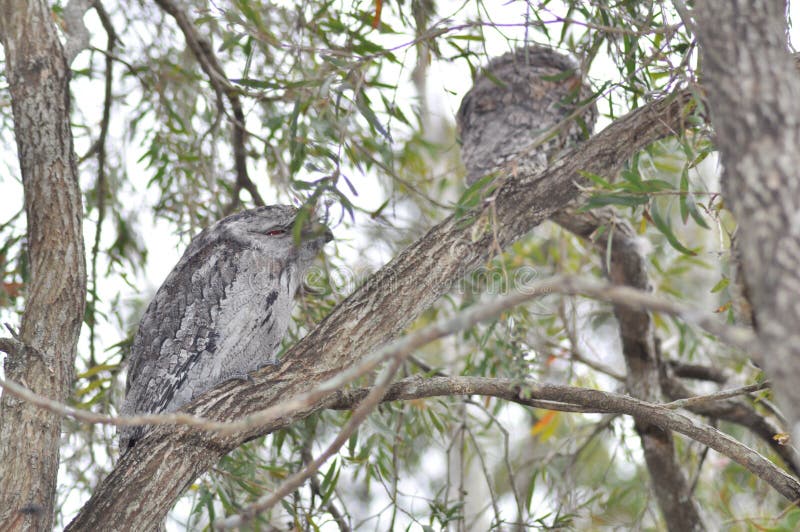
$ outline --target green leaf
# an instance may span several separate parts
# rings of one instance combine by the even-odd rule
[[[477,180],[464,191],[456,204],[455,217],[460,218],[467,212],[471,210],[479,204],[482,198],[486,197],[491,189],[490,185],[496,176],[495,172],[484,176]]]
[[[711,293],[716,293],[720,292],[726,288],[729,284],[730,281],[728,277],[723,276],[715,285],[711,290]]]
[[[690,215],[694,220],[697,224],[705,229],[710,229],[710,227],[706,221],[703,215],[697,207],[697,203],[694,201],[694,195],[689,194],[687,201],[687,205]]]
[[[609,189],[613,188],[613,185],[600,175],[585,171],[578,170],[579,175],[591,181],[595,184],[603,188]]]
[[[350,437],[348,440],[348,451],[350,455],[350,456],[354,456],[358,441],[358,431],[355,431]]]
[[[91,377],[103,371],[114,371],[119,368],[119,364],[99,364],[90,368],[86,371],[76,375],[76,379],[82,379]]]
[[[679,187],[680,192],[679,199],[679,205],[681,218],[684,224],[687,222],[689,211],[688,203],[689,193],[688,168],[684,167],[681,177]]]
[[[466,40],[470,41],[483,42],[484,40],[485,39],[481,36],[475,35],[457,35],[449,37],[449,39],[460,40]]]
[[[698,253],[684,246],[677,238],[668,222],[662,217],[658,209],[656,202],[653,202],[650,211],[651,217],[658,230],[664,235],[671,246],[678,251],[684,254],[694,256]]]
[[[222,52],[232,47],[240,42],[242,38],[247,35],[244,33],[232,33],[225,38],[219,48],[218,47],[218,52]]]
[[[363,94],[356,98],[356,107],[361,113],[371,126],[387,140],[392,141],[390,134],[386,131],[375,113],[369,106],[366,98]]]
[[[553,75],[545,75],[541,76],[541,79],[547,81],[556,82],[565,80],[575,76],[575,71],[571,70],[565,70]]]
[[[92,391],[103,387],[105,383],[109,383],[111,379],[107,378],[102,379],[98,379],[90,381],[88,385],[80,388],[76,389],[75,394],[76,397],[81,397],[88,394]]]
[[[508,84],[498,78],[494,75],[489,70],[485,69],[481,69],[481,73],[488,79],[493,83],[502,88],[507,88]]]
[[[641,189],[643,192],[650,193],[663,191],[668,190],[674,190],[674,185],[667,181],[659,179],[650,179],[641,181]]]
[[[285,87],[278,83],[273,80],[264,80],[245,78],[237,78],[229,80],[233,83],[247,87],[261,89],[277,89]]]
[[[430,419],[435,428],[442,434],[447,433],[444,426],[435,413],[432,408],[427,410]]]
[[[370,213],[370,218],[375,219],[379,217],[383,211],[389,204],[391,200],[391,197],[389,197],[374,211]]]
[[[320,484],[320,490],[322,494],[322,500],[321,504],[323,507],[334,492],[338,479],[340,470],[338,461],[335,458],[325,474]]]
[[[581,210],[585,211],[600,207],[611,205],[617,205],[634,208],[641,205],[647,204],[649,200],[648,196],[640,195],[612,194],[605,194],[601,195],[593,195]]]
[[[667,157],[663,156],[653,158],[652,163],[655,168],[663,172],[670,174],[675,174],[679,172],[682,168],[679,162],[679,158],[675,157]]]
[[[292,235],[295,243],[298,244],[301,242],[301,235],[303,230],[310,220],[312,211],[314,204],[310,202],[307,202],[299,208],[295,217],[295,221],[292,230]]]
[[[299,142],[298,135],[298,122],[302,107],[302,102],[297,100],[290,116],[289,121],[289,149],[291,157],[289,167],[290,171],[294,176],[301,167],[306,154],[305,143]]]
[[[625,181],[632,184],[639,185],[642,181],[638,170],[638,166],[631,165],[631,168],[623,169],[620,173],[620,177]]]

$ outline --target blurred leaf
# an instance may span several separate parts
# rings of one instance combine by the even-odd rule
[[[657,206],[657,202],[653,202],[650,209],[650,213],[653,222],[656,227],[666,238],[670,245],[678,251],[687,255],[695,256],[698,253],[686,247],[678,240],[667,221],[661,216]]]
[[[711,293],[716,293],[720,292],[726,288],[729,284],[729,282],[730,282],[728,277],[723,276],[715,285],[711,290]]]
[[[76,379],[84,379],[89,378],[99,373],[104,371],[108,371],[114,373],[119,369],[119,364],[99,364],[90,368],[86,371],[76,375]]]
[[[554,435],[559,425],[560,418],[559,417],[559,413],[555,411],[546,411],[532,427],[530,430],[531,436],[538,436],[541,441],[546,441]]]
[[[580,210],[587,211],[592,209],[610,205],[616,205],[634,208],[649,203],[649,197],[641,195],[607,194],[598,194],[590,197],[586,203]]]

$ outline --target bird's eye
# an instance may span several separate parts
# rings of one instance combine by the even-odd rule
[[[279,229],[274,229],[270,230],[265,233],[268,236],[278,236],[282,235],[286,233],[286,229],[277,228]]]

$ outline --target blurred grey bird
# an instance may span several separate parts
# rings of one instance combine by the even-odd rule
[[[144,414],[173,412],[204,392],[229,379],[246,378],[249,373],[276,361],[275,353],[289,325],[295,295],[308,268],[323,246],[333,238],[330,228],[318,222],[309,223],[301,232],[300,243],[296,242],[293,233],[297,210],[292,206],[274,205],[253,209],[229,216],[205,229],[194,238],[145,311],[131,348],[125,399],[120,411],[125,416]],[[119,429],[121,453],[127,452],[147,431],[147,427],[123,427]]]
[[[494,172],[505,170],[515,174],[535,174],[547,168],[549,162],[590,135],[597,117],[597,109],[591,99],[592,88],[585,82],[579,64],[571,57],[542,46],[528,46],[494,59],[479,71],[472,88],[463,98],[457,116],[462,158],[467,171],[466,182],[471,185],[481,178]]]

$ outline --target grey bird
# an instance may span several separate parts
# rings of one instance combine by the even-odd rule
[[[535,174],[545,169],[562,150],[571,148],[591,133],[597,117],[597,109],[590,99],[592,88],[585,83],[578,63],[571,57],[542,46],[528,46],[494,59],[479,72],[470,91],[464,96],[457,115],[462,159],[467,170],[466,183],[470,184],[487,175],[504,169],[513,173]]]
[[[296,243],[293,233],[297,210],[292,206],[274,205],[253,209],[229,216],[205,229],[194,238],[149,305],[142,318],[131,348],[125,399],[120,411],[125,416],[144,414],[174,412],[204,392],[229,379],[246,378],[249,373],[276,361],[275,353],[289,325],[295,295],[307,270],[323,246],[333,238],[329,228],[318,222],[311,223],[302,229],[300,242]],[[146,433],[147,427],[123,427],[119,429],[121,453],[126,452]]]

